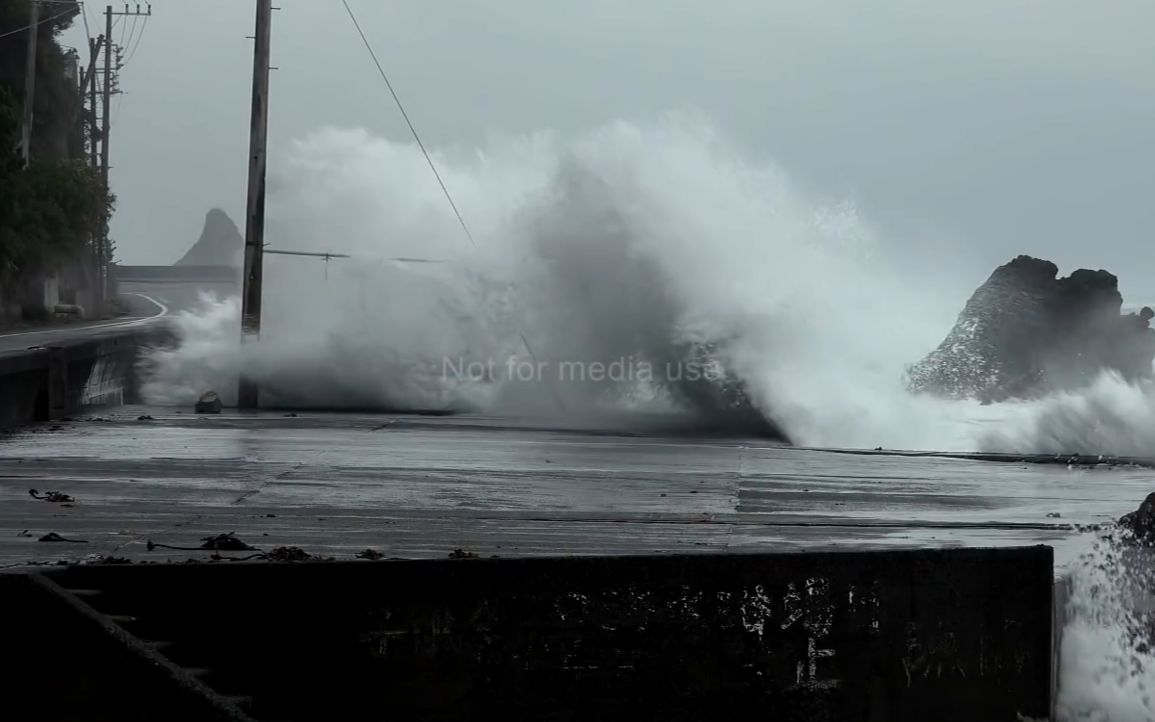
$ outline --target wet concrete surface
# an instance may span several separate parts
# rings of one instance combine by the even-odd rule
[[[883,548],[1054,544],[1060,563],[1081,547],[1076,526],[1107,522],[1132,509],[1152,489],[1155,472],[1135,466],[1069,468],[1063,465],[977,461],[970,459],[851,454],[784,447],[758,439],[695,437],[683,427],[634,423],[585,425],[473,416],[438,417],[321,412],[197,415],[172,408],[124,407],[112,412],[29,428],[0,437],[0,564],[73,560],[104,554],[141,561],[207,559],[212,552],[148,549],[147,542],[195,548],[203,537],[231,531],[260,549],[295,545],[314,555],[348,558],[369,547],[389,557],[444,557],[457,548],[484,556],[780,551],[832,548]],[[33,499],[32,489],[71,494],[70,505]],[[85,543],[37,541],[50,532]]]

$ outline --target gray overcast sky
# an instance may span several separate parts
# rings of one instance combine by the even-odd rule
[[[806,190],[823,198],[850,198],[880,233],[909,245],[920,267],[936,258],[987,270],[1020,251],[1051,258],[1068,270],[1077,266],[1105,267],[1121,275],[1125,296],[1155,298],[1155,180],[1151,171],[1155,143],[1155,4],[1147,0],[969,0],[960,3],[907,0],[350,0],[428,145],[469,147],[489,137],[545,129],[576,133],[618,118],[645,122],[671,110],[698,109],[754,159],[775,158]],[[207,208],[218,205],[242,222],[251,70],[253,3],[245,0],[156,0],[138,51],[122,74],[123,96],[113,118],[113,183],[121,201],[113,229],[121,258],[128,263],[172,263],[195,238]],[[338,0],[278,0],[273,27],[273,76],[270,135],[272,163],[289,142],[323,125],[361,126],[395,140],[409,139]],[[103,3],[88,8],[94,33]]]

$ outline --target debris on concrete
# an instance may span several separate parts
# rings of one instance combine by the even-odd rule
[[[218,394],[214,391],[209,390],[203,393],[196,403],[194,409],[197,414],[219,414],[222,409],[222,403]]]
[[[1048,518],[1061,518],[1061,514],[1057,512],[1053,512],[1046,514],[1047,519]]]
[[[246,543],[238,537],[235,536],[235,532],[226,533],[202,538],[203,543],[200,548],[205,549],[231,551],[256,550],[256,548]]]
[[[66,538],[54,532],[50,532],[40,537],[38,541],[43,542],[58,542],[81,543],[88,543],[87,540],[73,539]]]
[[[110,555],[94,554],[87,556],[78,563],[84,565],[125,565],[132,564],[134,561],[126,557],[121,557]]]
[[[149,552],[157,548],[184,551],[212,550],[217,551],[261,551],[257,548],[249,545],[235,535],[235,531],[202,538],[202,544],[198,547],[188,547],[169,545],[158,543],[148,540],[146,546]]]
[[[151,421],[156,419],[150,415],[142,415],[137,417],[138,422],[139,421]]]
[[[56,503],[70,503],[75,502],[75,498],[67,494],[55,491],[48,491],[42,494],[35,489],[29,489],[29,495],[36,499]]]
[[[278,547],[268,552],[259,552],[241,557],[226,556],[215,552],[209,556],[209,562],[232,561],[247,561],[255,559],[274,562],[334,561],[332,557],[319,557],[308,553],[298,547]]]
[[[311,560],[317,558],[312,555],[295,546],[287,547],[282,546],[275,548],[263,556],[268,560],[272,561],[293,562]]]
[[[462,549],[458,548],[449,553],[448,557],[452,559],[474,559],[479,558],[479,555],[473,552],[466,551]]]
[[[264,552],[260,552],[241,557],[234,557],[224,556],[215,552],[210,555],[208,560],[209,562],[232,561],[246,561],[254,559],[264,559],[268,556]],[[195,560],[190,560],[188,561],[192,562]]]
[[[372,560],[380,560],[385,558],[385,554],[370,548],[367,548],[356,554],[357,558]]]

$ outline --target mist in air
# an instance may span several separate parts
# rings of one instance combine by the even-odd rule
[[[940,342],[966,298],[940,289],[976,287],[984,278],[925,278],[904,268],[899,244],[872,231],[867,211],[848,203],[807,197],[772,160],[745,157],[700,118],[675,117],[647,126],[618,121],[573,138],[546,133],[494,141],[471,153],[435,154],[435,160],[470,230],[467,236],[416,146],[375,137],[362,130],[326,128],[301,139],[271,167],[267,239],[276,248],[347,253],[353,258],[328,262],[267,256],[264,329],[260,344],[238,347],[238,300],[205,298],[200,309],[179,316],[180,345],[153,353],[147,393],[154,402],[188,402],[209,387],[230,396],[242,357],[263,382],[267,398],[287,404],[356,408],[443,409],[568,417],[629,411],[716,417],[727,413],[736,388],[796,445],[1021,452],[1146,453],[1155,439],[1155,402],[1138,388],[1106,375],[1087,390],[1035,401],[991,405],[914,396],[905,390],[905,368]]]

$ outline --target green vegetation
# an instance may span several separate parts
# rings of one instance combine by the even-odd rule
[[[100,233],[113,208],[113,197],[105,193],[97,171],[84,161],[81,100],[75,76],[70,73],[75,61],[60,47],[55,35],[70,25],[79,8],[39,26],[35,115],[31,163],[24,169],[17,148],[20,136],[26,43],[26,33],[17,33],[0,39],[0,292],[6,279],[17,279],[49,269],[51,265],[85,251],[91,239]],[[0,0],[0,34],[21,28],[28,23],[28,0]],[[60,4],[46,5],[41,9],[55,15]]]

